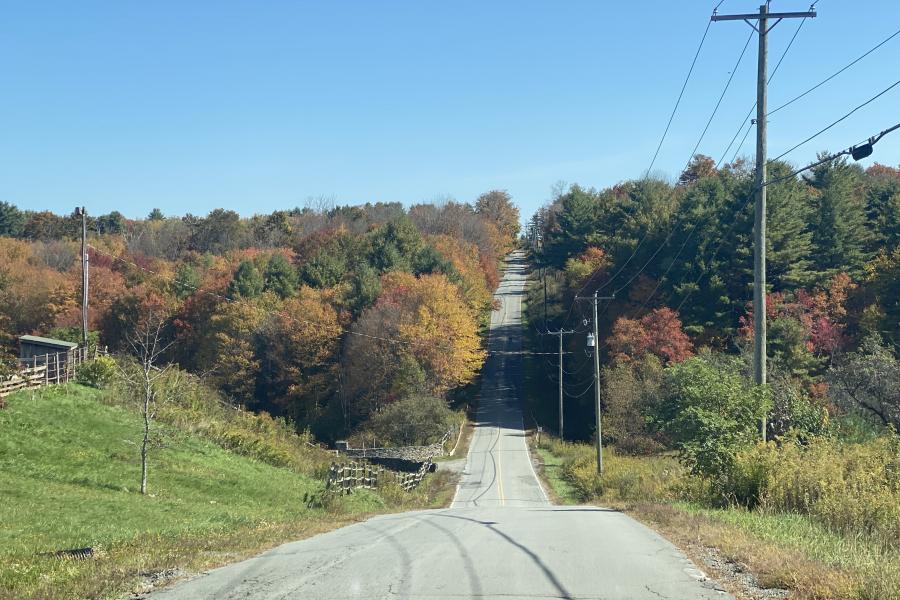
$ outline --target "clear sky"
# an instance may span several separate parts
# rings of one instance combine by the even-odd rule
[[[307,197],[330,196],[339,204],[398,200],[407,204],[450,197],[468,202],[490,188],[508,189],[526,217],[547,200],[556,181],[601,187],[644,174],[715,2],[711,0],[618,2],[588,1],[339,1],[59,1],[0,3],[0,199],[25,208],[69,212],[83,203],[93,215],[115,210],[136,218],[159,206],[165,214],[204,213],[221,206],[245,215],[304,205]],[[771,107],[803,91],[900,28],[900,3],[896,0],[819,0],[819,18],[806,22],[770,88]],[[900,35],[834,81],[770,119],[770,157],[776,155],[900,79]],[[654,170],[674,178],[684,166],[751,30],[742,22],[713,23],[695,73]],[[900,121],[900,86],[788,157],[799,165],[812,161],[817,151],[842,149]],[[756,42],[754,38],[700,150],[718,159],[755,99]],[[877,145],[872,161],[900,165],[900,130]],[[772,32],[770,64],[774,65],[800,22],[784,21]],[[724,0],[720,12],[757,12],[760,0]],[[806,10],[808,0],[774,0],[772,11]],[[752,152],[752,133],[743,151]]]

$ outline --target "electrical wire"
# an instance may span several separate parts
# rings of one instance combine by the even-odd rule
[[[855,113],[859,110],[876,100],[887,93],[900,84],[900,80],[898,80],[871,98],[867,100],[833,122],[776,157],[767,161],[770,163],[778,160],[809,142],[829,130]]]
[[[791,178],[803,172],[832,161],[842,156],[851,154],[858,145],[857,145],[837,153],[830,155],[782,177],[767,181],[764,185],[769,186]],[[702,269],[701,273],[693,283],[692,288],[674,310],[678,313],[686,302],[698,287],[699,283],[706,274],[706,269]],[[738,222],[736,218],[717,244],[709,263],[715,260],[721,247],[725,240],[729,238]],[[900,129],[900,122],[868,139],[867,143],[874,145],[888,134]],[[755,187],[747,196],[745,201],[736,213],[744,210],[757,191]]]
[[[899,123],[871,137],[866,141],[834,154],[830,155],[804,167],[796,170],[789,174],[766,182],[764,186],[773,185],[792,178],[801,173],[836,159],[842,156],[852,154],[853,150],[862,144],[867,143],[873,145],[889,134],[900,129]],[[666,276],[685,247],[691,235],[696,228],[695,226],[685,240],[663,275],[659,279],[655,288],[632,314],[631,319],[639,318],[638,313],[644,310],[651,299],[659,289]],[[720,237],[707,264],[712,264],[715,260],[725,241],[730,238],[739,221],[734,219],[725,234]],[[693,281],[691,288],[675,308],[675,312],[679,313],[687,301],[698,288],[701,280],[707,273],[707,269],[701,269],[700,275]],[[755,196],[757,190],[755,186],[747,195],[744,201],[738,208],[735,215],[746,209],[750,202]],[[597,349],[603,349],[611,345],[607,339],[601,346],[598,342]]]
[[[699,56],[709,32],[712,21],[710,20],[707,24],[684,81],[654,155],[646,172],[648,177],[652,170],[682,100],[684,93],[696,66]],[[607,281],[599,287],[597,291],[601,290],[618,277],[636,255],[638,250],[646,239],[648,233],[645,233],[633,250],[631,255]],[[581,294],[599,270],[599,267],[591,275],[586,283],[577,291],[576,296]],[[573,299],[564,322],[568,322],[572,308],[577,300]],[[713,9],[714,15],[725,0],[720,0]]]
[[[691,77],[711,26],[712,21],[709,21],[705,29],[681,89],[658,145],[647,171],[647,176],[651,172],[664,142],[666,138],[689,81]],[[725,0],[721,0],[716,6],[713,11],[714,14]]]
[[[707,122],[705,127],[698,140],[685,167],[685,171],[689,167],[690,163],[706,134],[730,86],[736,72],[740,65],[755,31],[751,31],[734,67],[716,104]],[[614,290],[613,297],[629,286],[655,259],[662,250],[666,248],[672,237],[682,223],[676,222],[668,231],[666,237],[662,243],[651,255],[638,271],[633,274],[626,282]],[[691,235],[696,226],[696,222],[691,229]],[[637,247],[629,260],[633,258],[636,253]],[[642,239],[646,239],[646,233]],[[658,289],[661,280],[657,284]],[[690,236],[684,241],[686,243]]]
[[[755,32],[755,30],[751,30],[746,42],[719,98],[699,138],[693,149],[683,170],[687,170],[689,166],[707,133],[712,122],[720,107],[723,100],[744,57]]]
[[[746,41],[712,112],[685,166],[686,170],[705,136],[732,82],[736,72],[742,61],[754,33],[752,30]],[[631,254],[612,276],[597,289],[598,292],[603,290],[618,277],[636,256],[639,249],[647,239],[651,231],[648,227]],[[677,224],[670,229],[663,244],[653,253],[648,261],[621,286],[612,294],[614,295],[625,288],[639,276],[659,253],[668,242],[677,227]],[[580,294],[586,286],[577,292],[576,296]]]
[[[769,111],[766,116],[772,115],[785,108],[791,105],[815,91],[851,67],[877,50],[899,35],[900,35],[900,29],[899,29],[865,52],[827,77],[804,92],[795,96],[783,104]],[[754,125],[751,123],[744,136],[731,158],[731,162],[735,161],[740,153],[749,134]],[[755,103],[748,113],[735,136],[739,135],[745,123],[749,120],[751,115],[756,107]],[[725,154],[716,166],[720,166],[725,158]],[[731,146],[730,143],[725,150],[726,154]],[[818,4],[814,2],[813,7]],[[732,144],[734,143],[734,138],[732,138]],[[773,71],[772,76],[776,75]],[[801,20],[801,27],[803,23]]]
[[[809,17],[803,17],[793,35],[767,80],[767,85],[770,84],[798,36],[802,27]],[[757,102],[754,102],[729,144],[726,148],[716,166],[718,170],[732,146],[757,106]],[[734,155],[736,156],[739,152],[752,126],[752,122]],[[810,8],[814,8],[814,3]],[[731,162],[734,162],[734,157]]]
[[[883,46],[892,39],[900,35],[900,30],[898,30],[860,56],[843,67],[807,90],[768,112],[768,115],[772,115],[789,106],[824,85],[856,64]]]

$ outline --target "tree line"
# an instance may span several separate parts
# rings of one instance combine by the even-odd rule
[[[233,211],[217,209],[204,216],[167,217],[156,209],[144,219],[127,219],[117,212],[89,219],[91,341],[126,354],[140,325],[150,316],[163,315],[166,353],[160,360],[199,375],[232,403],[292,420],[298,430],[309,430],[325,441],[371,428],[374,418],[398,402],[410,411],[447,418],[448,406],[474,380],[485,358],[482,339],[501,258],[514,246],[518,232],[518,211],[505,191],[491,191],[471,203],[419,204],[406,209],[397,202],[338,207],[324,200],[316,206],[243,218]],[[80,336],[80,217],[22,210],[0,202],[0,351],[12,359],[17,336],[28,333],[78,340]]]
[[[897,356],[900,328],[900,169],[877,164],[865,169],[844,159],[828,162],[799,177],[788,177],[794,167],[778,160],[769,165],[769,177],[774,180],[785,177],[768,188],[767,275],[770,386],[757,399],[748,382],[754,318],[751,305],[753,277],[753,174],[747,162],[739,161],[717,169],[713,160],[698,154],[675,184],[654,178],[626,181],[601,191],[574,185],[561,191],[531,218],[528,234],[541,284],[532,287],[527,312],[533,346],[553,352],[556,342],[540,331],[564,327],[587,331],[590,313],[573,299],[577,293],[615,294],[615,299],[602,305],[600,319],[604,409],[610,420],[610,440],[638,451],[673,445],[688,426],[672,428],[686,407],[648,407],[668,394],[676,404],[686,399],[673,391],[693,380],[748,388],[731,394],[744,409],[767,415],[769,437],[790,433],[821,434],[834,420],[851,415],[880,426],[900,424],[900,399]],[[592,434],[593,397],[587,392],[593,374],[584,351],[584,336],[566,338],[571,355],[566,364],[567,423],[573,436],[587,438]],[[555,422],[556,362],[533,361],[546,423]],[[687,360],[707,365],[674,368]],[[747,435],[752,438],[753,421],[747,417]]]

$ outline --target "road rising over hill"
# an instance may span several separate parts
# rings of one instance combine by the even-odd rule
[[[306,540],[287,544],[254,558],[216,570],[152,595],[152,599],[288,599],[403,598],[444,599],[477,598],[668,599],[676,600],[726,598],[676,547],[621,512],[594,506],[558,507],[550,504],[536,477],[526,443],[518,385],[521,379],[521,309],[527,266],[521,253],[514,253],[507,262],[507,269],[497,293],[503,306],[492,314],[489,347],[492,353],[484,368],[482,394],[466,467],[450,509],[409,512],[379,517]]]

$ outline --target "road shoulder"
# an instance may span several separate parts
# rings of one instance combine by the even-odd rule
[[[622,512],[658,534],[676,547],[704,572],[738,600],[779,600],[790,597],[790,590],[767,585],[771,579],[764,574],[757,574],[744,562],[731,553],[724,551],[717,546],[707,542],[727,534],[727,530],[711,527],[700,518],[690,515],[676,507],[662,503],[633,503],[613,502],[602,506]],[[575,490],[565,479],[562,472],[562,461],[547,450],[537,446],[533,431],[529,431],[527,439],[529,450],[535,470],[552,504],[563,506],[588,506],[577,498]]]

